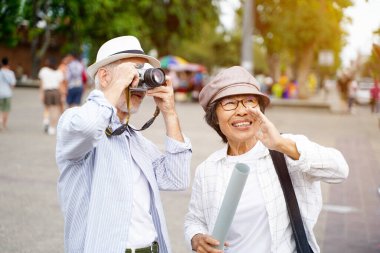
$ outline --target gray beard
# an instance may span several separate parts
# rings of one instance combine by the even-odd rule
[[[129,111],[127,107],[124,103],[124,105],[118,105],[117,109],[121,111],[126,113],[133,114],[137,112],[139,110],[136,108],[131,107]]]

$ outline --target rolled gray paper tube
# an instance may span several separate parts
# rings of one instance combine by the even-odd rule
[[[223,199],[222,204],[217,217],[212,235],[216,239],[221,243],[215,248],[223,249],[225,240],[232,221],[243,190],[249,173],[250,168],[246,164],[242,163],[237,163],[233,171],[227,187],[226,192]]]

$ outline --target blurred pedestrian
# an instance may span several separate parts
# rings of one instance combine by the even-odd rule
[[[355,91],[352,90],[355,88],[352,83],[354,79],[353,77],[355,75],[350,70],[346,69],[339,73],[338,76],[337,84],[340,92],[342,105],[343,110],[346,111],[351,112],[351,109],[353,106],[355,99],[354,95]]]
[[[309,73],[307,79],[307,86],[309,91],[311,95],[315,95],[317,90],[318,84],[318,82],[316,74],[312,73]]]
[[[279,89],[278,92],[278,96],[280,92],[280,91],[281,90],[281,98],[287,99],[288,97],[287,90],[286,88],[289,82],[289,78],[284,72],[280,77],[278,81],[278,82],[281,86],[281,89],[277,87],[274,88],[278,89]]]
[[[283,91],[284,93],[283,86],[278,82],[277,82],[273,84],[271,88],[271,93],[274,98],[282,98],[283,96]]]
[[[61,101],[60,86],[64,78],[63,73],[60,71],[55,69],[55,63],[53,59],[46,59],[44,65],[40,70],[38,76],[40,80],[40,95],[41,101],[44,105],[43,120],[44,131],[50,135],[55,135],[57,123],[59,117],[61,113]]]
[[[370,102],[371,108],[371,112],[374,113],[379,113],[380,111],[380,90],[379,83],[377,79],[375,79],[374,84],[374,88],[373,86],[370,90],[371,98]]]
[[[348,86],[348,109],[349,113],[355,113],[354,108],[356,95],[357,89],[358,88],[357,81],[353,78],[349,81]]]
[[[292,99],[298,98],[298,84],[296,80],[295,79],[291,79],[286,86],[286,90],[287,91],[283,92],[287,94],[286,97]]]
[[[268,252],[291,253],[296,252],[296,248],[294,236],[283,191],[281,185],[284,181],[278,178],[271,156],[272,151],[280,152],[284,157],[287,167],[279,168],[288,171],[298,202],[306,235],[305,239],[314,253],[320,252],[313,230],[322,207],[322,198],[320,182],[335,183],[342,182],[348,175],[348,166],[342,154],[336,149],[322,146],[309,140],[306,136],[291,134],[280,134],[276,127],[264,114],[265,108],[271,103],[269,97],[260,91],[259,84],[251,74],[239,65],[222,71],[204,87],[200,94],[199,101],[205,112],[205,120],[218,134],[227,146],[213,153],[197,167],[188,212],[185,219],[185,232],[186,242],[191,245],[192,250],[199,252],[223,252],[214,248],[221,243],[211,236],[232,171],[237,163],[246,163],[250,168],[250,172],[239,202],[231,225],[228,231],[225,244],[229,248],[224,252]]]
[[[18,63],[16,67],[15,73],[16,81],[16,85],[19,84],[21,84],[25,78],[24,69],[21,63]]]
[[[72,59],[70,55],[66,55],[61,61],[57,69],[58,70],[62,73],[63,77],[63,79],[61,83],[60,82],[60,87],[59,89],[61,98],[60,107],[61,114],[63,113],[65,109],[66,101],[68,90],[67,71],[67,67],[71,59]]]
[[[271,92],[273,83],[273,79],[269,76],[268,76],[264,78],[264,85],[262,87],[264,88],[262,92],[267,95],[271,96],[272,94]]]
[[[175,107],[173,88],[169,79],[161,86],[146,90],[133,90],[139,83],[138,69],[146,69],[160,66],[160,61],[145,54],[137,38],[130,36],[123,36],[109,40],[100,47],[95,63],[88,67],[88,74],[95,82],[95,89],[89,95],[87,102],[81,106],[67,109],[61,117],[58,125],[56,155],[57,162],[60,173],[58,184],[59,199],[65,222],[64,236],[66,252],[102,253],[107,252],[150,252],[171,253],[170,245],[159,190],[182,190],[188,187],[190,180],[191,145],[189,139],[183,136]],[[146,94],[153,98],[164,119],[166,131],[166,142],[165,153],[160,152],[157,146],[128,124],[128,118],[136,113]]]
[[[67,71],[66,75],[67,81],[67,95],[66,100],[68,107],[79,106],[81,103],[82,97],[84,90],[83,74],[85,71],[83,64],[79,61],[77,54],[73,54],[69,56],[69,62],[67,66]]]
[[[203,73],[200,71],[196,71],[194,74],[192,82],[193,83],[192,88],[193,86],[192,93],[192,100],[193,102],[197,102],[199,97],[199,94],[203,87]]]
[[[176,90],[178,101],[185,102],[183,101],[188,101],[189,89],[190,84],[189,83],[188,74],[184,71],[180,71],[179,73],[178,71],[179,84],[178,88]]]
[[[5,129],[3,130],[7,129],[8,120],[10,111],[11,111],[11,99],[13,94],[12,91],[16,84],[16,80],[14,72],[10,69],[9,63],[9,59],[7,57],[3,57],[1,62],[0,77],[0,103],[1,123],[0,130]]]

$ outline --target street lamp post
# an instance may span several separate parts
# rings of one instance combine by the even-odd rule
[[[252,47],[253,49],[253,41],[252,36],[253,38],[254,21],[253,16],[254,18],[253,8],[254,4],[254,0],[246,0],[243,7],[243,25],[242,36],[241,59],[241,66],[248,70],[248,71],[253,74],[254,70],[253,53]]]

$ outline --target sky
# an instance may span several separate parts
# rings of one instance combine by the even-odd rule
[[[357,57],[358,53],[365,55],[369,55],[371,52],[373,42],[380,43],[380,39],[375,37],[372,32],[376,30],[380,27],[380,0],[368,0],[368,3],[364,0],[354,0],[354,6],[346,9],[346,14],[352,18],[353,23],[346,27],[346,29],[349,34],[347,38],[348,45],[343,49],[341,56],[344,66],[348,66],[349,62]]]
[[[345,29],[348,33],[347,40],[347,44],[343,49],[341,55],[343,66],[348,66],[351,60],[355,59],[359,53],[363,55],[368,55],[370,54],[373,42],[380,44],[380,38],[373,36],[372,32],[380,27],[380,0],[353,0],[354,6],[346,9],[345,11],[346,15],[352,17],[352,23],[345,26]],[[240,6],[239,0],[221,0],[221,20],[227,29],[232,29],[234,25],[234,10]]]

